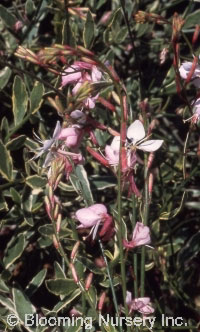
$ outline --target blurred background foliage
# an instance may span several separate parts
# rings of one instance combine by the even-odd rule
[[[0,180],[0,199],[1,221],[0,246],[1,263],[0,290],[0,329],[9,331],[10,327],[6,326],[6,317],[9,312],[17,312],[22,324],[16,327],[13,331],[23,331],[23,310],[28,313],[37,312],[47,315],[51,313],[68,315],[73,306],[82,311],[80,292],[75,293],[72,285],[55,285],[51,280],[71,278],[71,272],[64,271],[63,263],[52,243],[52,229],[44,205],[44,199],[47,182],[46,170],[42,168],[42,160],[36,161],[31,160],[38,145],[34,139],[33,130],[43,139],[51,137],[57,120],[62,120],[47,97],[55,98],[56,92],[60,85],[60,76],[53,73],[42,66],[16,57],[15,52],[19,45],[36,53],[45,47],[51,47],[54,43],[73,46],[89,44],[90,48],[102,62],[108,61],[113,66],[126,87],[130,107],[129,124],[141,114],[140,100],[146,100],[149,120],[155,120],[154,138],[164,139],[164,145],[156,154],[153,165],[155,179],[151,201],[149,222],[152,232],[152,245],[155,250],[148,250],[148,258],[146,263],[147,295],[151,297],[158,318],[163,313],[170,316],[183,317],[189,325],[196,326],[199,319],[200,297],[200,265],[199,248],[200,238],[199,223],[200,211],[199,124],[190,127],[190,123],[182,121],[191,115],[185,98],[190,105],[197,95],[197,91],[190,82],[181,93],[177,93],[173,63],[172,22],[175,12],[186,20],[177,39],[180,47],[179,64],[185,60],[192,61],[194,54],[198,56],[200,37],[192,46],[192,39],[200,14],[199,1],[177,0],[168,1],[164,0],[111,1],[99,0],[78,1],[46,0],[8,1],[2,0],[0,7],[0,76],[1,112],[0,171],[2,176]],[[92,146],[87,135],[81,148],[86,161],[85,166],[95,202],[107,204],[111,214],[116,205],[116,179],[112,173],[97,162],[86,151],[86,146]],[[81,241],[81,249],[76,262],[76,267],[83,281],[90,270],[96,275],[93,281],[93,297],[98,298],[102,289],[107,291],[105,313],[113,311],[112,297],[108,285],[105,268],[99,268],[98,263],[101,253],[97,245]],[[73,214],[77,209],[84,206],[84,201],[71,184],[63,177],[56,194],[62,203],[63,217],[61,231],[61,240],[66,251],[69,256],[75,242]],[[98,102],[91,112],[92,117],[107,126],[119,131],[119,108],[117,96],[109,86],[102,90],[100,95],[116,106],[115,114]],[[123,198],[123,218],[127,226],[128,233],[131,233],[130,217],[133,205],[125,190]],[[127,254],[127,286],[133,289],[132,252]],[[96,129],[95,134],[102,150],[111,137],[109,134]],[[113,264],[115,268],[115,283],[119,303],[121,303],[121,291],[117,259]],[[94,38],[84,40],[85,25],[94,22]],[[136,181],[138,188],[142,191],[143,183],[142,166],[136,170]],[[139,10],[149,14],[142,22],[135,16]],[[63,107],[67,109],[67,91],[63,90],[64,96],[60,97]],[[64,68],[63,62],[49,65],[59,71]],[[140,210],[141,200],[137,199],[137,219],[140,219]],[[107,251],[113,252],[113,243],[111,240],[106,246]],[[185,153],[184,148],[189,129],[190,133]],[[112,267],[112,256],[108,254],[109,263]],[[163,21],[155,18],[152,14],[162,17]],[[158,319],[156,328],[162,330]],[[92,14],[89,23],[88,8]],[[185,179],[183,173],[184,164],[185,164]]]

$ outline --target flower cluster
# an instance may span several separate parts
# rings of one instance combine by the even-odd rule
[[[52,138],[44,141],[37,137],[42,147],[38,148],[35,159],[46,153],[46,157],[44,162],[43,167],[49,167],[48,176],[50,189],[48,198],[46,198],[46,209],[51,220],[56,219],[57,232],[59,233],[61,220],[60,205],[59,201],[53,193],[57,186],[64,172],[67,179],[68,179],[75,166],[85,161],[80,149],[85,133],[89,134],[94,145],[98,145],[93,129],[98,128],[102,130],[108,129],[109,133],[114,136],[110,145],[105,145],[105,156],[102,156],[95,152],[92,148],[88,147],[89,152],[107,167],[108,167],[116,174],[120,162],[121,162],[122,180],[122,188],[127,183],[129,187],[129,194],[133,193],[138,196],[141,196],[134,179],[135,173],[135,167],[137,163],[142,163],[137,150],[153,153],[161,147],[163,140],[149,139],[150,135],[145,135],[145,130],[143,124],[140,120],[136,120],[128,127],[127,132],[124,126],[124,135],[120,135],[114,130],[99,123],[90,116],[88,110],[95,108],[95,103],[99,95],[91,93],[91,89],[89,93],[82,100],[81,109],[70,110],[65,116],[67,127],[62,128],[60,122],[58,121],[54,130]],[[116,231],[114,219],[108,212],[107,206],[98,203],[77,210],[75,213],[75,219],[80,223],[77,227],[78,232],[81,230],[87,234],[86,238],[90,238],[93,242],[97,237],[103,241],[108,241],[112,239]],[[85,83],[93,84],[100,81],[102,77],[102,73],[93,62],[89,63],[81,61],[75,61],[73,64],[65,69],[62,76],[61,89],[67,85],[71,85],[72,96],[80,96],[80,90],[85,87]],[[150,229],[141,222],[137,222],[133,230],[131,241],[126,238],[121,238],[122,244],[121,249],[126,251],[150,244],[151,240],[150,235]],[[132,299],[130,292],[127,292],[126,302],[130,312],[137,310],[143,315],[151,314],[154,311],[150,304],[150,299],[144,297]],[[72,262],[71,267],[76,284],[79,280]],[[53,239],[57,249],[59,245],[56,238]]]
[[[80,61],[75,61],[74,64],[65,69],[63,74],[62,77],[62,82],[61,86],[63,87],[69,84],[74,83],[75,85],[72,90],[72,95],[76,95],[81,87],[85,82],[94,83],[95,83],[101,80],[102,74],[96,66],[92,64]],[[92,110],[95,106],[95,102],[98,97],[98,93],[97,95],[88,97],[84,100],[83,101],[84,106]]]

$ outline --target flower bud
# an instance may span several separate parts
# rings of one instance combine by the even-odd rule
[[[59,248],[59,244],[57,240],[55,235],[53,235],[53,243],[55,248],[58,249]]]
[[[92,282],[93,277],[93,273],[91,272],[90,272],[86,279],[85,284],[85,288],[87,291],[90,287]]]
[[[80,241],[77,241],[74,246],[71,253],[71,260],[75,260],[74,259],[78,251],[79,245],[80,245]]]
[[[57,218],[56,225],[56,229],[57,233],[59,233],[62,219],[62,215],[60,214],[59,213]]]
[[[72,274],[73,278],[76,284],[79,282],[79,277],[78,279],[77,273],[75,269],[75,267],[73,263],[71,263],[69,264]]]
[[[101,311],[102,311],[103,306],[105,301],[106,296],[106,292],[103,292],[100,297],[98,305],[98,310]]]

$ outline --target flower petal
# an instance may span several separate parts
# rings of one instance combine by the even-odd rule
[[[134,144],[138,141],[144,138],[145,136],[145,132],[144,127],[141,121],[140,120],[136,120],[128,127],[127,134],[127,138],[133,141],[131,142]]]
[[[163,143],[163,140],[147,140],[147,141],[142,143],[137,146],[138,149],[148,152],[153,152],[159,149]]]
[[[120,147],[120,136],[115,136],[112,141],[111,145],[110,145],[112,149],[119,153]]]
[[[75,215],[76,217],[80,222],[83,227],[88,228],[93,226],[97,224],[100,220],[100,216],[93,211],[89,208],[83,208],[76,211]]]
[[[119,150],[118,152],[112,149],[113,148],[109,145],[106,145],[105,150],[105,156],[108,161],[110,165],[114,166],[119,164]]]
[[[60,121],[57,121],[56,126],[53,133],[53,139],[57,139],[61,131],[61,128]]]
[[[98,215],[106,214],[107,213],[107,209],[105,205],[101,204],[95,204],[91,206],[90,205],[89,209]]]

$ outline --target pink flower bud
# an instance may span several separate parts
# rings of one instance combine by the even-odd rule
[[[53,243],[55,248],[58,249],[59,248],[59,244],[54,234],[53,236]]]
[[[79,282],[79,278],[78,278],[76,270],[74,264],[70,263],[69,265],[72,273],[73,278],[76,284]]]
[[[97,152],[91,148],[89,147],[87,147],[88,152],[103,165],[106,167],[110,166],[109,165],[108,159],[107,161],[104,157],[103,157]]]
[[[100,297],[98,305],[98,310],[101,311],[102,311],[103,306],[105,301],[106,296],[106,292],[103,292]]]
[[[62,219],[62,215],[60,214],[59,213],[57,218],[56,225],[56,230],[58,234],[60,232],[60,228]]]
[[[88,290],[90,288],[92,281],[93,277],[93,273],[92,272],[90,273],[89,274],[86,279],[85,285],[85,289]]]
[[[80,245],[80,241],[77,241],[74,246],[71,253],[71,260],[75,260],[74,259],[78,251],[79,245]]]

